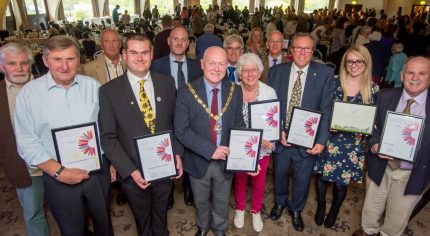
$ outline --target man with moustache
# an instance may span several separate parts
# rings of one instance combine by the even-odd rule
[[[113,235],[108,208],[109,204],[109,171],[106,161],[102,161],[100,172],[89,175],[88,171],[83,169],[65,167],[58,161],[51,131],[53,129],[73,126],[97,121],[97,117],[99,109],[98,102],[98,91],[101,84],[92,78],[77,74],[79,63],[79,45],[75,40],[64,35],[58,35],[50,38],[45,44],[43,50],[43,61],[49,70],[47,74],[35,80],[30,81],[27,85],[22,88],[17,98],[14,118],[15,122],[15,132],[19,154],[26,162],[28,166],[37,167],[44,171],[43,178],[48,205],[60,229],[62,235],[86,235],[86,214],[91,216],[95,235]]]
[[[403,88],[385,89],[379,92],[374,132],[369,141],[372,155],[367,158],[368,178],[366,185],[366,195],[362,212],[361,228],[352,234],[355,236],[364,235],[389,235],[398,236],[402,235],[408,223],[409,218],[415,206],[420,200],[430,181],[430,172],[428,165],[430,158],[430,137],[430,122],[428,118],[430,114],[430,96],[428,89],[430,82],[430,59],[422,56],[409,58],[400,74],[403,82]],[[422,142],[418,149],[414,163],[399,160],[377,153],[382,131],[386,117],[387,111],[392,111],[424,117],[424,126]],[[379,221],[385,212],[382,226]]]
[[[138,235],[168,235],[167,224],[167,213],[168,199],[172,183],[170,179],[150,183],[143,178],[139,168],[139,160],[134,141],[135,137],[173,130],[173,114],[175,105],[176,91],[174,79],[149,70],[153,57],[151,40],[142,34],[136,34],[127,38],[124,46],[123,57],[127,67],[127,72],[118,78],[100,87],[100,106],[99,121],[102,147],[107,157],[116,169],[123,190],[133,213],[136,224]],[[182,164],[180,156],[183,148],[177,141],[173,140],[175,146],[178,174],[177,179],[182,175]]]
[[[199,61],[190,58],[186,56],[186,51],[189,44],[189,40],[188,33],[185,28],[180,26],[173,28],[167,40],[167,42],[170,48],[170,53],[169,55],[153,61],[150,69],[164,75],[170,76],[174,79],[176,88],[178,88],[202,76],[202,72]],[[182,185],[184,193],[184,203],[189,206],[193,205],[194,201],[193,195],[190,184],[188,173],[184,172],[182,181]],[[172,189],[169,199],[168,209],[172,209],[174,202],[174,185],[172,185]]]
[[[228,224],[228,214],[232,174],[224,172],[226,160],[230,152],[227,141],[229,129],[244,127],[244,122],[242,114],[242,90],[236,84],[223,79],[225,75],[227,66],[227,53],[220,47],[213,46],[206,49],[201,64],[203,72],[203,77],[193,81],[179,89],[177,99],[175,114],[175,135],[185,147],[184,158],[184,168],[189,174],[195,201],[198,231],[195,235],[205,236],[211,228],[216,236],[225,236]],[[209,200],[212,195],[212,201]]]
[[[282,131],[281,142],[277,144],[274,153],[274,169],[275,203],[271,211],[270,216],[272,220],[278,220],[281,216],[284,208],[288,206],[288,211],[292,219],[292,223],[295,230],[300,231],[304,231],[304,224],[301,216],[301,212],[304,207],[308,196],[310,181],[315,160],[325,147],[329,134],[329,127],[334,91],[334,77],[333,70],[328,66],[312,61],[313,41],[309,34],[301,33],[297,33],[293,38],[291,42],[294,61],[289,63],[284,63],[271,68],[268,74],[268,85],[274,88],[277,95],[282,101],[282,109],[283,115],[281,115],[284,130]],[[320,123],[314,147],[308,149],[297,147],[293,147],[286,143],[288,132],[288,127],[291,117],[293,106],[319,111],[323,113]],[[291,199],[289,196],[289,172],[294,167],[294,176],[292,180],[292,188]]]
[[[44,209],[44,188],[43,184],[42,171],[37,168],[27,168],[26,164],[17,151],[15,137],[13,132],[15,103],[17,95],[21,89],[32,77],[31,70],[31,66],[33,59],[31,51],[26,47],[17,43],[8,43],[0,48],[0,72],[4,74],[4,80],[0,81],[0,111],[2,115],[0,117],[0,128],[3,132],[0,136],[0,164],[3,168],[6,178],[12,186],[16,188],[18,199],[23,210],[24,219],[27,235],[32,236],[39,236],[49,235],[48,227]]]

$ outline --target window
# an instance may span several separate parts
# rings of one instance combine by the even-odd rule
[[[93,17],[91,1],[85,0],[63,0],[63,5],[65,16],[66,17],[68,21],[72,21],[83,20],[86,18],[90,18]],[[42,0],[36,0],[39,1],[44,1]]]
[[[46,8],[45,10],[44,0],[36,0],[38,12],[40,14],[46,14]]]
[[[134,1],[132,0],[117,0],[113,1],[109,1],[110,5],[109,6],[110,15],[112,16],[112,12],[116,5],[119,5],[120,7],[121,8],[117,11],[120,13],[124,13],[125,10],[127,10],[129,15],[133,15],[135,7],[134,6]],[[121,16],[120,14],[120,18],[121,20]]]
[[[327,7],[328,9],[329,1],[330,0],[307,0],[305,1],[304,12],[309,13],[313,12],[313,10],[318,9],[325,8]]]
[[[173,14],[174,12],[173,0],[153,0],[151,1],[150,2],[150,8],[151,12],[155,5],[157,5],[157,8],[160,15],[161,16],[168,14]]]
[[[274,8],[275,6],[279,6],[278,7],[282,5],[282,9],[285,10],[289,5],[290,7],[290,1],[288,0],[267,0],[266,2],[266,6],[268,6],[270,8]]]
[[[245,6],[248,7],[249,7],[249,1],[247,0],[233,0],[233,7],[235,10],[235,6],[238,6],[238,9],[243,10]]]
[[[35,3],[34,0],[25,0],[24,3],[25,1],[26,12],[27,10],[27,15],[35,15],[37,14],[36,9]]]

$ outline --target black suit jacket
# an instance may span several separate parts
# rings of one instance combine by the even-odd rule
[[[139,163],[133,137],[152,134],[145,123],[137,101],[134,95],[126,73],[116,79],[111,81],[100,88],[100,101],[99,122],[102,148],[108,158],[114,166],[119,174],[120,179],[125,179],[135,170],[139,168]],[[156,100],[156,110],[155,133],[169,130],[173,130],[173,116],[175,104],[175,99],[176,89],[172,78],[154,72],[150,72],[154,88],[154,93]],[[175,149],[178,155],[182,153],[182,147],[175,139]]]
[[[169,55],[166,56],[155,60],[154,59],[151,63],[151,70],[156,72],[167,76],[171,76],[171,71]],[[187,82],[190,82],[199,78],[203,75],[203,73],[201,67],[200,61],[187,57],[186,56],[187,66],[187,71],[188,75]]]
[[[209,121],[209,115],[196,100],[189,90],[187,86],[183,86],[178,91],[175,115],[175,134],[184,147],[184,151],[183,166],[184,170],[194,177],[199,178],[204,176],[217,146],[211,142],[210,138]],[[245,127],[242,112],[242,90],[240,86],[236,85],[231,102],[225,113],[222,117],[222,131],[220,144],[223,146],[228,146],[228,134],[230,128],[239,127]],[[198,95],[207,106],[208,103],[204,81],[203,77],[190,83]],[[226,103],[232,83],[224,80],[223,79],[221,87],[222,107]]]
[[[316,143],[326,146],[329,135],[329,128],[331,116],[334,93],[334,78],[333,69],[323,64],[312,61],[309,65],[304,90],[301,103],[301,108],[309,109],[319,111],[323,113],[316,139]],[[286,108],[287,100],[289,96],[288,91],[292,62],[284,63],[271,67],[268,74],[268,85],[274,88],[278,98],[280,98],[282,102],[281,116],[283,127],[285,127],[285,123],[287,107]],[[300,151],[303,156],[308,156],[311,154],[306,153],[305,149],[301,148]],[[283,145],[277,145],[277,153],[282,146]]]
[[[423,138],[417,154],[416,161],[414,165],[404,193],[404,194],[421,195],[428,185],[430,181],[430,139],[427,137],[430,137],[430,92],[427,96],[426,108],[425,109],[426,117],[424,125]],[[374,132],[373,136],[369,140],[370,147],[373,147],[373,145],[379,143],[381,134],[385,121],[387,111],[395,111],[400,100],[403,89],[401,88],[397,88],[393,89],[385,89],[381,90],[378,96],[378,102],[377,109]],[[379,158],[376,154],[372,154],[367,158],[368,176],[378,185],[380,184],[384,175],[388,162],[387,160]]]

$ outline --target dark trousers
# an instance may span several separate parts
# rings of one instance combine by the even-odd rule
[[[291,147],[285,148],[279,153],[273,155],[274,159],[274,176],[275,198],[277,204],[285,207],[286,206],[293,211],[300,211],[304,208],[308,195],[311,176],[315,161],[315,158],[311,156],[307,157],[303,157],[300,153],[298,148]],[[292,181],[292,192],[291,200],[289,200],[289,174],[291,170],[295,172]]]
[[[133,179],[129,177],[121,183],[121,187],[125,194],[134,216],[138,233],[139,235],[146,236],[164,236],[168,235],[167,226],[167,212],[168,198],[171,190],[172,182],[171,180],[164,180],[152,183],[147,189],[142,189],[136,185]]]
[[[110,180],[109,173],[106,163],[100,173],[91,174],[89,179],[75,185],[69,185],[59,182],[49,175],[44,174],[43,178],[45,189],[45,193],[49,207],[60,229],[62,236],[80,236],[87,235],[86,220],[87,213],[91,218],[93,223],[94,235],[113,235],[113,232],[110,218],[109,207],[109,192]]]

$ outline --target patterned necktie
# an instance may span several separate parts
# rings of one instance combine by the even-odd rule
[[[234,83],[235,82],[235,78],[234,73],[236,68],[234,67],[229,66],[228,69],[229,73],[228,78],[228,80]]]
[[[272,66],[278,65],[277,64],[278,59],[277,58],[273,58],[272,62],[273,60]]]
[[[211,105],[211,113],[215,116],[219,115],[218,114],[218,96],[217,98],[218,89],[216,88],[212,89],[213,93]],[[215,144],[217,144],[217,133],[215,129],[217,124],[217,121],[210,117],[209,123],[210,125],[210,134],[211,142]]]
[[[392,169],[396,169],[400,168],[401,164],[401,161],[397,159],[393,159],[395,160],[390,160],[389,159],[388,164]],[[403,111],[404,114],[410,114],[411,105],[416,101],[413,99],[408,99],[407,102],[407,104]]]
[[[180,88],[183,84],[184,86],[186,82],[185,81],[185,77],[183,72],[182,69],[183,62],[181,61],[176,61],[174,62],[178,63],[178,71],[177,76],[178,84],[178,88]]]
[[[144,87],[145,79],[144,81],[143,79],[139,81],[140,87],[139,93],[139,97],[141,105],[140,109],[143,114],[145,123],[150,130],[151,134],[155,134],[155,116],[152,110],[147,93],[145,91]]]
[[[297,71],[298,76],[293,86],[292,92],[289,103],[288,110],[287,109],[286,123],[285,127],[288,129],[289,124],[291,117],[292,110],[294,106],[300,106],[301,101],[302,87],[301,80],[301,76],[303,73],[303,71]]]

